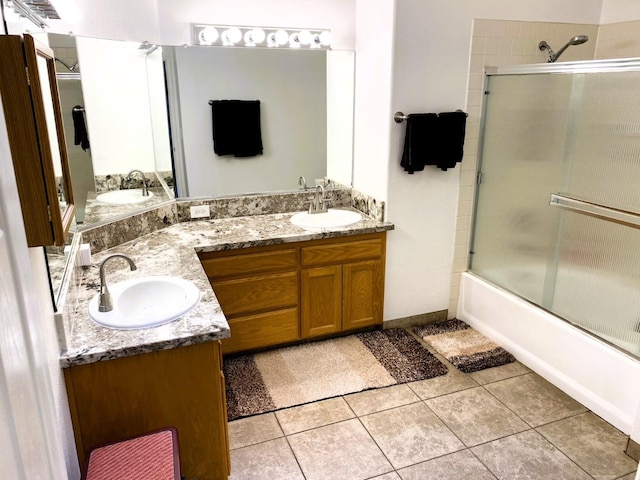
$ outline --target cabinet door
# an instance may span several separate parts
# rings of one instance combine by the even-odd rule
[[[383,283],[381,263],[379,260],[374,260],[343,265],[343,310],[342,325],[344,331],[382,323],[383,289]]]
[[[313,337],[341,331],[342,273],[342,265],[333,265],[329,266],[303,269],[301,277],[302,331],[302,338]]]

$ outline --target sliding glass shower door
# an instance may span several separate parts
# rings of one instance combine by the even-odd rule
[[[625,66],[624,70],[617,70],[604,62],[584,62],[589,67],[564,72],[536,66],[524,74],[521,68],[512,73],[505,70],[487,77],[481,159],[481,182],[478,188],[471,266],[473,272],[635,355],[640,355],[640,88],[640,71]],[[602,64],[608,68],[594,68]]]

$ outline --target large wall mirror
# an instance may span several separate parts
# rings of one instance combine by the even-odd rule
[[[131,214],[172,198],[228,196],[299,189],[298,178],[304,176],[310,186],[318,179],[327,177],[339,184],[352,185],[352,159],[355,53],[351,51],[280,50],[263,48],[176,47],[54,34],[41,34],[54,51],[73,186],[77,205],[76,217],[77,229],[82,230],[127,214]],[[256,99],[261,101],[261,124],[264,148],[263,155],[247,158],[215,155],[213,148],[210,99]],[[142,191],[143,174],[149,187],[150,198],[128,198],[105,195],[122,189]]]

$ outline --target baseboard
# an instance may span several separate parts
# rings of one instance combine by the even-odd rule
[[[436,323],[447,320],[448,310],[443,310],[432,312],[406,317],[385,321],[383,324],[383,328],[407,328],[415,326]]]

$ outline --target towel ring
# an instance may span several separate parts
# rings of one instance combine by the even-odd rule
[[[399,111],[394,114],[393,118],[396,124],[397,123],[402,123],[409,118],[409,115],[405,115],[403,112]],[[462,109],[457,109],[456,112],[464,113]],[[465,113],[465,116],[468,117],[468,113]]]

